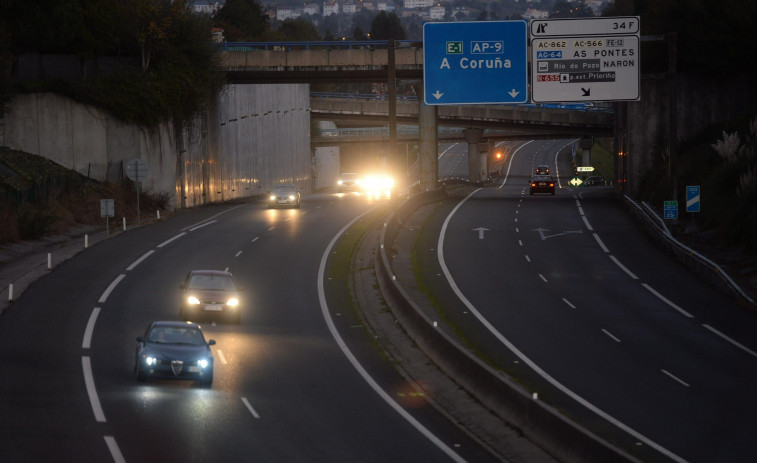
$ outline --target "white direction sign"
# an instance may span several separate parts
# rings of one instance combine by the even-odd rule
[[[535,20],[530,22],[531,44],[531,77],[532,101],[538,103],[557,102],[612,101],[639,101],[640,64],[639,47],[639,16],[592,18]]]

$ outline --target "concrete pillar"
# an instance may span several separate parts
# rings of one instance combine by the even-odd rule
[[[483,129],[476,129],[466,128],[463,132],[468,144],[468,180],[472,182],[477,182],[481,180],[481,164],[479,148],[479,144],[483,137]],[[484,169],[485,167],[485,161],[484,163]]]
[[[418,158],[420,191],[427,191],[438,187],[438,145],[437,122],[437,106],[433,105],[426,105],[423,100],[423,87],[422,83],[417,83],[413,85],[416,95],[418,95],[418,107],[419,119],[418,123],[419,131],[419,151]],[[414,183],[410,180],[408,184]]]
[[[591,150],[593,146],[593,138],[584,138],[579,141],[580,157],[578,166],[591,166]]]

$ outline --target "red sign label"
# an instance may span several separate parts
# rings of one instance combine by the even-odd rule
[[[537,82],[559,82],[560,80],[560,75],[558,74],[539,74],[541,75],[537,75]]]

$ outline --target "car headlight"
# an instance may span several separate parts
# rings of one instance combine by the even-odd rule
[[[343,183],[343,181],[341,180],[339,180],[337,181],[338,185],[342,185]]]
[[[209,364],[209,361],[206,359],[202,359],[197,361],[197,365],[203,369],[207,368]]]
[[[157,363],[157,359],[155,357],[149,356],[145,356],[144,360],[146,365],[151,366],[156,364]]]
[[[235,307],[239,304],[239,300],[236,298],[229,298],[226,303],[228,306]]]
[[[289,195],[289,200],[293,201],[295,199],[295,195]]]
[[[274,201],[276,200],[276,196],[274,195],[270,195],[269,200]]]
[[[199,305],[200,303],[199,299],[197,297],[193,296],[189,296],[187,300],[187,302],[191,305]]]

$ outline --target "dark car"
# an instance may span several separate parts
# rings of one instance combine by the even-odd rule
[[[550,172],[548,165],[538,165],[535,169],[535,175],[548,175]]]
[[[530,183],[530,195],[537,193],[549,193],[553,195],[555,194],[555,182],[552,176],[544,175],[534,175]]]
[[[185,320],[194,319],[204,316],[224,316],[239,324],[241,320],[241,303],[240,292],[231,273],[227,271],[213,270],[192,270],[187,275],[181,286],[180,317]]]
[[[359,191],[361,188],[361,181],[359,173],[342,173],[339,177],[337,181],[337,188],[338,192],[353,191]]]
[[[584,180],[583,186],[590,186],[605,185],[605,181],[603,177],[599,176],[591,176]]]
[[[275,185],[269,195],[268,204],[269,208],[281,207],[285,206],[299,208],[300,206],[301,195],[297,188],[292,184]]]
[[[211,386],[213,379],[213,356],[209,346],[214,345],[214,340],[206,340],[199,325],[191,322],[165,321],[154,321],[147,328],[143,336],[138,336],[134,371],[138,381],[143,381],[149,378],[161,378],[191,380],[199,381],[203,386]]]

